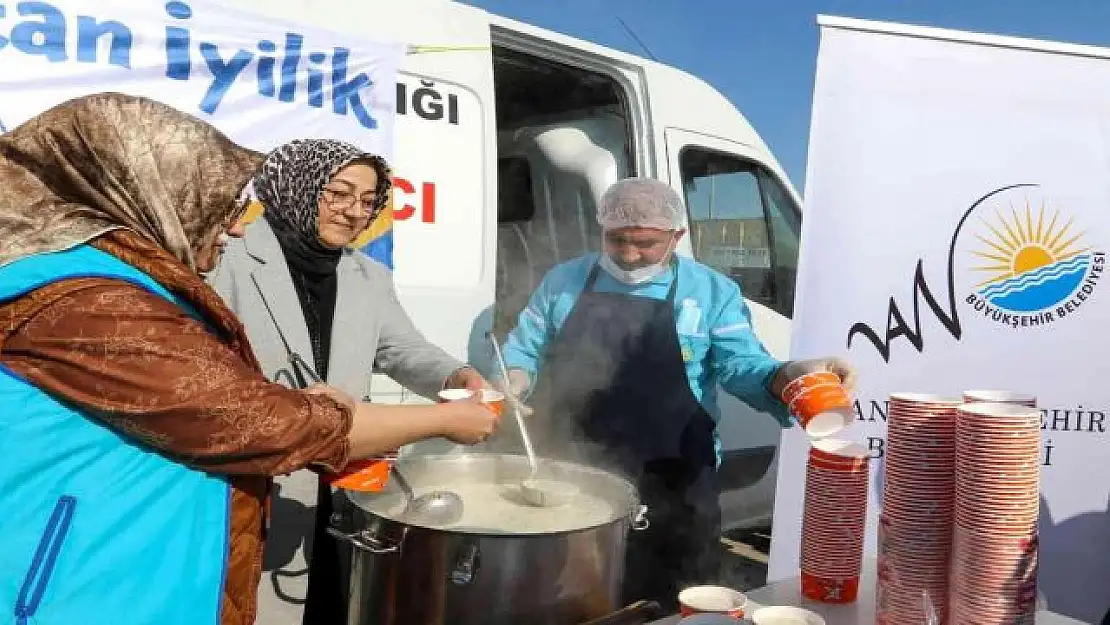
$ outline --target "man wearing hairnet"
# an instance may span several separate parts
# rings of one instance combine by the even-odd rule
[[[719,458],[717,384],[757,410],[768,413],[786,428],[792,423],[780,398],[782,389],[790,380],[810,372],[833,371],[851,386],[854,373],[849,364],[834,358],[783,363],[771,358],[753,332],[749,310],[735,281],[697,261],[675,255],[676,244],[685,233],[683,202],[671,188],[658,180],[634,178],[617,181],[602,197],[596,216],[603,232],[603,251],[560,264],[547,274],[522,313],[502,352],[509,368],[508,390],[515,397],[528,396],[537,431],[545,426],[563,430],[558,436],[549,435],[544,455],[567,457],[584,446],[570,441],[588,441],[596,453],[578,460],[611,463],[635,481],[643,504],[648,506],[648,529],[630,534],[625,570],[625,603],[649,598],[674,607],[680,586],[713,582],[719,573],[720,512],[716,474]]]

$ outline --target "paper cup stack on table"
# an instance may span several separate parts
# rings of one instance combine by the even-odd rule
[[[795,416],[807,433],[816,438],[821,438],[833,435],[851,424],[854,417],[854,411],[851,399],[837,375],[832,373],[822,372],[805,375],[789,383],[783,390],[782,397],[791,414]]]
[[[954,542],[951,572],[950,621],[953,625],[973,624],[1002,625],[1033,624],[1036,605],[1036,587],[1041,431],[1041,413],[1035,408],[1013,404],[977,403],[960,406],[956,422],[956,472]]]
[[[828,603],[851,603],[857,599],[862,565],[869,476],[868,450],[861,445],[839,440],[825,439],[813,442],[807,462],[800,559],[802,595],[816,601]]]
[[[880,625],[917,625],[927,623],[924,598],[926,594],[943,620],[947,610],[955,480],[956,410],[962,403],[961,399],[922,394],[900,393],[889,397],[882,506],[878,530],[878,585],[876,603],[876,623]]]
[[[851,398],[837,375],[829,372],[806,374],[787,385],[783,392],[783,399],[790,411],[813,440],[807,465],[801,546],[801,592],[806,598],[827,603],[849,603],[856,600],[861,569],[869,480],[867,450],[860,445],[827,438],[851,424],[855,415]]]

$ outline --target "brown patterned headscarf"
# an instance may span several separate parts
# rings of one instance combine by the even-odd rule
[[[197,250],[231,218],[241,191],[261,163],[262,155],[237,145],[209,124],[154,100],[115,93],[104,93],[74,99],[45,112],[0,137],[0,267],[26,255],[69,249],[113,230],[126,229],[151,242],[195,272]]]
[[[105,93],[74,99],[45,112],[0,137],[0,266],[31,254],[65,250],[86,242],[136,267],[193,305],[231,348],[256,370],[260,370],[242,325],[218,294],[198,275],[195,256],[200,246],[216,235],[235,214],[241,191],[262,161],[262,155],[237,145],[209,124],[153,100],[114,93]],[[72,279],[41,288],[40,298],[25,297],[0,309],[0,344],[5,328],[12,329],[35,314],[41,304],[80,286]]]

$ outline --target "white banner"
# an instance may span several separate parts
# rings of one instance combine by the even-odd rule
[[[152,98],[214,124],[240,144],[263,152],[295,138],[340,138],[392,160],[398,67],[405,49],[402,44],[385,44],[245,12],[210,2],[143,0],[56,0],[52,2],[3,3],[0,8],[0,127],[4,131],[63,101],[91,93],[113,91]]]
[[[1110,287],[1105,256],[1110,246],[1110,51],[1061,46],[1049,52],[1050,44],[840,20],[823,20],[814,102],[792,357],[843,354],[860,370],[857,424],[843,435],[872,448],[874,469],[866,553],[875,555],[875,521],[881,505],[881,471],[888,395],[903,390],[957,395],[970,388],[999,388],[1034,393],[1044,411],[1040,590],[1053,611],[1096,623],[1110,607],[1110,387],[1099,370],[1110,349],[1104,325],[1110,317]],[[806,436],[795,428],[783,436],[769,576],[775,580],[797,575]]]

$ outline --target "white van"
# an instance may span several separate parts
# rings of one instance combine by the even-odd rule
[[[395,237],[395,279],[405,307],[428,339],[489,371],[488,330],[503,337],[543,275],[556,264],[600,247],[599,229],[592,213],[602,191],[616,179],[633,174],[668,181],[689,203],[689,234],[678,249],[736,278],[748,298],[757,331],[771,353],[783,359],[788,351],[800,220],[799,198],[768,148],[739,111],[713,87],[680,70],[445,0],[235,0],[235,5],[303,23],[410,45],[397,85]],[[726,529],[768,524],[771,519],[779,429],[773,420],[724,395],[721,431],[725,445],[723,510]],[[369,391],[377,402],[419,401],[381,375]]]

